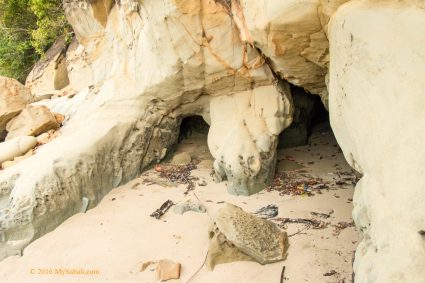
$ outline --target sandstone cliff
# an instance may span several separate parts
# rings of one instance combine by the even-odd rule
[[[172,145],[177,141],[180,124],[185,116],[201,115],[210,126],[208,144],[215,161],[214,170],[219,181],[227,179],[229,193],[248,196],[259,191],[269,184],[274,173],[278,135],[292,123],[293,105],[289,83],[302,87],[313,95],[319,95],[330,113],[333,128],[346,157],[352,166],[364,175],[357,188],[354,216],[364,238],[358,250],[355,267],[358,282],[423,282],[425,258],[424,243],[424,212],[421,205],[425,199],[421,177],[425,156],[420,144],[424,137],[424,107],[425,42],[424,33],[425,6],[422,1],[269,0],[147,0],[141,1],[129,0],[116,2],[108,0],[64,0],[64,6],[67,17],[77,36],[66,51],[61,48],[51,61],[57,68],[46,68],[46,72],[60,81],[60,85],[49,75],[38,75],[26,82],[46,91],[43,85],[57,90],[67,85],[79,93],[37,102],[67,117],[58,137],[38,150],[37,154],[0,173],[0,225],[3,241],[0,245],[0,258],[19,252],[30,242],[44,234],[81,209],[83,197],[92,208],[111,189],[132,179],[148,166],[164,158]],[[45,84],[36,82],[37,78],[48,80]]]

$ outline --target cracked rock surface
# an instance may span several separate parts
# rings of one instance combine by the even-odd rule
[[[259,218],[243,211],[241,208],[227,202],[217,213],[214,218],[214,224],[210,227],[209,236],[210,240],[207,264],[211,270],[218,264],[244,260],[252,260],[264,264],[280,261],[285,259],[288,246],[288,241],[287,234],[279,229],[275,224],[267,220]]]

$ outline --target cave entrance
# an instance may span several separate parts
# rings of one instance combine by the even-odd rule
[[[192,135],[203,136],[208,136],[209,126],[201,116],[188,116],[190,117],[184,117],[180,125],[180,128],[178,141],[180,142],[184,142],[188,140]]]
[[[186,155],[186,162],[188,159],[187,155],[190,155],[190,159],[195,162],[205,160],[211,160],[211,167],[213,158],[209,150],[207,142],[209,127],[210,127],[201,116],[196,115],[194,116],[190,116],[183,118],[180,124],[178,142],[175,148],[174,154],[174,158],[182,154]],[[180,162],[175,160],[178,164]]]
[[[330,128],[329,115],[318,95],[313,95],[306,92],[303,88],[291,85],[291,91],[295,109],[294,110],[293,123],[280,134],[278,148],[281,149],[307,145],[314,128],[321,126]]]

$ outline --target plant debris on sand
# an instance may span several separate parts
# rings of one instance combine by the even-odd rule
[[[329,223],[322,221],[314,219],[305,219],[299,218],[295,219],[287,218],[274,218],[273,221],[277,222],[278,226],[283,229],[286,229],[286,224],[290,223],[291,224],[302,224],[306,225],[306,228],[321,229],[323,229],[327,227]]]
[[[325,189],[327,190],[340,187],[346,185],[354,185],[359,181],[359,177],[353,170],[352,172],[346,171],[333,173],[335,176],[332,181],[327,180],[307,174],[305,170],[298,170],[294,171],[286,171],[276,172],[272,185],[265,189],[268,191],[278,191],[281,196],[287,195],[296,196],[303,195],[310,196],[314,196],[315,193],[322,194],[321,190]]]
[[[171,165],[157,164],[154,168],[155,171],[159,173],[159,177],[164,180],[168,182],[168,184],[179,184],[188,185],[184,194],[187,195],[191,191],[195,189],[195,183],[200,179],[191,175],[192,171],[197,168],[195,164],[191,163],[186,165]],[[156,181],[155,182],[152,178],[148,178],[144,181],[151,183],[157,183],[161,185],[164,182]]]
[[[341,232],[343,230],[350,227],[355,227],[354,221],[350,221],[352,222],[338,222],[338,224],[334,225],[333,224],[334,230],[334,235],[339,235]]]
[[[271,190],[279,191],[281,196],[286,195],[301,195],[314,196],[314,192],[321,193],[320,190],[323,189],[330,189],[329,183],[321,178],[317,178],[301,172],[297,171],[290,171],[288,172],[277,172],[273,181],[272,185],[265,190],[269,191],[273,191]]]

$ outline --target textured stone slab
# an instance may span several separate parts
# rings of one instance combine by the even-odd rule
[[[245,212],[240,208],[227,202],[218,212],[214,219],[214,223],[210,229],[210,239],[209,256],[207,262],[208,267],[212,269],[216,264],[242,260],[252,260],[262,264],[277,262],[285,259],[288,246],[288,240],[286,232],[281,231],[275,224],[270,221],[258,218],[250,214]]]

